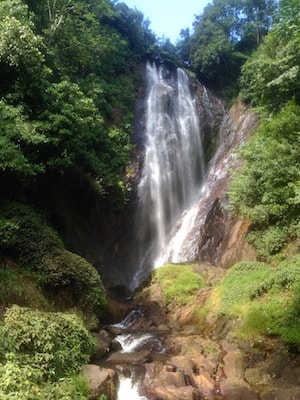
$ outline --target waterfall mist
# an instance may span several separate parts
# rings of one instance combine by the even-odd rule
[[[178,69],[173,74],[161,66],[147,64],[147,98],[143,164],[138,189],[138,207],[135,220],[138,236],[139,268],[133,279],[131,289],[137,287],[148,274],[150,270],[172,260],[172,256],[180,244],[171,240],[175,236],[184,238],[183,225],[180,221],[182,214],[186,214],[200,190],[204,175],[204,161],[199,114],[197,107],[197,99],[190,89],[189,78],[182,69]],[[170,250],[170,244],[175,247]]]

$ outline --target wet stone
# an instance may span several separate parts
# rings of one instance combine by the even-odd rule
[[[107,363],[118,364],[119,364],[141,365],[147,362],[151,359],[151,353],[148,351],[139,351],[141,352],[121,353],[114,353],[110,355],[106,361]]]

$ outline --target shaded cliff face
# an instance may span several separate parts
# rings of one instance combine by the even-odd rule
[[[239,163],[235,158],[236,152],[241,145],[246,142],[258,123],[258,117],[247,108],[238,102],[232,106],[225,116],[220,127],[217,150],[210,163],[209,170],[206,182],[206,193],[201,200],[203,204],[202,209],[202,213],[204,213],[203,223],[200,227],[199,231],[198,252],[198,259],[208,262],[212,265],[217,265],[226,268],[230,267],[236,262],[242,260],[253,260],[257,257],[254,249],[247,243],[246,236],[250,223],[249,221],[236,219],[228,209],[228,184],[233,170],[239,167]]]

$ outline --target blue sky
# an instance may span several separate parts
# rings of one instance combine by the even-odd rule
[[[195,14],[198,15],[202,13],[203,9],[210,1],[208,0],[119,0],[119,2],[124,2],[131,8],[136,8],[144,14],[145,18],[147,18],[151,21],[150,29],[156,33],[160,37],[164,36],[170,39],[175,44],[181,30],[188,27],[192,30],[192,24],[195,19]]]

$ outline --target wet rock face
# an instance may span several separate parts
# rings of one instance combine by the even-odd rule
[[[209,166],[203,199],[203,222],[200,228],[198,252],[198,258],[211,264],[226,268],[232,266],[235,262],[243,260],[256,260],[256,255],[254,249],[247,243],[246,236],[250,223],[249,221],[238,219],[228,210],[228,195],[229,183],[233,170],[239,167],[239,163],[236,159],[235,154],[237,150],[249,137],[258,123],[258,118],[248,109],[240,103],[236,103],[227,113],[222,121],[218,136],[218,145]]]
[[[230,217],[228,212],[221,206],[220,200],[218,197],[214,202],[211,208],[208,213],[204,225],[200,228],[199,255],[200,259],[213,265],[216,265],[216,263],[220,257],[220,248],[225,238],[226,230]]]
[[[249,220],[235,219],[232,214],[227,210],[227,200],[225,196],[216,198],[208,212],[205,222],[200,228],[199,251],[198,255],[201,260],[209,263],[214,266],[218,265],[220,267],[227,268],[239,261],[244,260],[252,261],[256,260],[256,252],[247,242],[246,237],[250,224]]]

